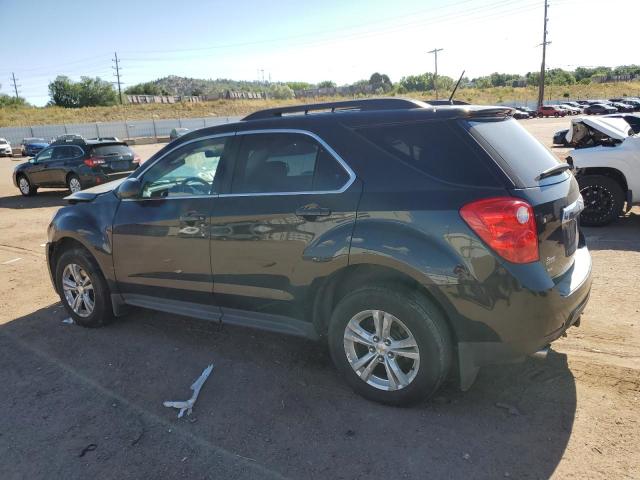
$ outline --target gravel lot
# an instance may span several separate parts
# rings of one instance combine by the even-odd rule
[[[64,191],[41,191],[35,198],[22,198],[10,180],[15,161],[0,157],[0,411],[0,479],[25,478],[328,478],[332,479],[395,478],[640,478],[640,301],[635,289],[640,269],[640,210],[636,209],[611,227],[586,232],[594,261],[593,292],[581,324],[555,343],[549,359],[483,369],[474,387],[465,394],[448,385],[432,402],[405,409],[385,407],[367,402],[350,391],[336,373],[324,348],[308,341],[147,311],[137,310],[105,329],[91,330],[61,323],[66,315],[48,280],[42,245],[46,240],[46,225],[63,202]],[[188,398],[190,385],[208,363],[214,363],[213,373],[203,388],[192,416],[177,420],[175,410],[162,407],[162,401]],[[568,119],[533,119],[522,123],[547,145],[554,131],[568,124]],[[159,149],[159,145],[135,147],[144,158]],[[566,148],[554,151],[563,159]]]

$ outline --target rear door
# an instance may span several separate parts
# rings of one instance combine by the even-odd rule
[[[534,210],[537,225],[540,259],[551,277],[555,277],[567,271],[573,264],[573,258],[579,242],[579,214],[583,207],[578,185],[573,175],[565,171],[560,171],[556,174],[545,178],[539,178],[542,172],[556,166],[560,163],[553,154],[514,120],[479,119],[468,121],[469,132],[490,154],[515,185],[510,190],[512,195],[522,198],[531,204]]]
[[[54,146],[54,152],[47,168],[47,183],[53,185],[62,186],[66,186],[66,179],[68,172],[72,170],[75,164],[80,163],[84,155],[83,149],[75,145]]]
[[[309,306],[306,295],[312,282],[347,264],[350,238],[355,220],[361,186],[350,169],[324,141],[309,132],[271,130],[255,132],[238,132],[236,162],[229,191],[215,199],[211,228],[211,246],[214,277],[214,294],[217,304],[223,307],[223,322],[241,318],[258,326],[267,318],[285,318],[305,319]],[[279,328],[292,328],[292,321],[284,321]]]

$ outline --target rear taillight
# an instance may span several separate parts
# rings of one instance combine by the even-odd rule
[[[463,219],[476,234],[492,249],[507,261],[520,264],[534,262],[539,260],[538,242],[536,224],[533,209],[527,202],[510,197],[498,197],[476,201],[468,204],[461,208],[460,213]]]
[[[101,165],[105,163],[104,159],[94,157],[90,157],[90,158],[84,160],[84,163],[88,166],[92,168]]]

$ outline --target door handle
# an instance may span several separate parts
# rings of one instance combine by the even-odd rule
[[[295,213],[296,215],[304,218],[321,217],[328,216],[331,214],[331,210],[328,208],[320,207],[316,205],[311,206],[304,206],[296,209]]]
[[[205,222],[207,217],[204,214],[196,212],[190,212],[185,215],[181,215],[178,219],[182,222]]]

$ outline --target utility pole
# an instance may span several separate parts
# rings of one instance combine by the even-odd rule
[[[441,48],[436,48],[426,53],[430,53],[434,54],[435,61],[434,80],[435,98],[437,101],[438,97],[437,78],[438,71],[437,68],[437,58],[438,52],[444,50]]]
[[[17,99],[19,98],[18,87],[21,86],[16,83],[15,73],[13,71],[12,74],[12,78],[10,79],[14,88],[16,100]]]
[[[114,56],[115,58],[111,60],[115,63],[115,67],[111,67],[116,71],[115,75],[117,78],[118,91],[119,95],[120,102],[121,106],[123,104],[123,100],[121,88],[120,69],[120,61],[117,56],[117,52],[114,52]]]
[[[539,81],[538,104],[538,108],[542,107],[544,100],[544,94],[545,76],[546,70],[545,66],[546,56],[546,46],[552,42],[547,42],[547,26],[548,18],[547,14],[548,10],[548,0],[545,0],[544,11],[544,25],[543,32],[542,53],[542,59],[540,75]]]

